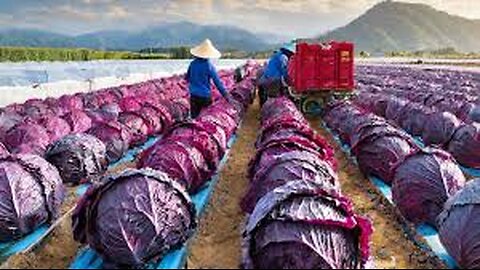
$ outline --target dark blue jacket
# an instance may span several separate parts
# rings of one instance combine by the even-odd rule
[[[187,80],[189,83],[189,88],[191,96],[194,96],[204,98],[211,98],[211,79],[214,83],[223,96],[227,94],[224,86],[218,75],[217,71],[211,61],[207,59],[195,58],[191,63],[188,69],[187,76]]]
[[[287,55],[281,51],[278,51],[270,58],[262,76],[262,81],[269,79],[279,79],[284,78],[286,81],[288,78],[288,63],[289,59]]]

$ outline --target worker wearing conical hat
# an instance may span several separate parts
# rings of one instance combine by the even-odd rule
[[[191,49],[190,51],[194,58],[188,69],[187,76],[187,80],[189,84],[191,107],[191,117],[196,118],[200,113],[202,109],[208,106],[212,103],[211,90],[211,81],[213,81],[215,85],[222,95],[224,97],[230,102],[230,97],[226,90],[224,85],[220,79],[216,70],[210,59],[221,58],[221,53],[215,48],[210,40],[206,39],[203,43]]]

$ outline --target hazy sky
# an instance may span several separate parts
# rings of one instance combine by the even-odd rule
[[[0,0],[0,28],[22,27],[39,28],[63,33],[76,34],[108,29],[134,30],[166,22],[189,21],[205,24],[225,24],[236,25],[257,32],[275,32],[291,37],[312,36],[345,24],[353,19],[381,0]],[[438,9],[454,14],[472,18],[480,19],[480,0],[402,0],[410,2],[428,3]]]

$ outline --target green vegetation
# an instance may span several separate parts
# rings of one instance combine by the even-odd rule
[[[142,59],[187,59],[191,58],[190,52],[190,48],[185,46],[180,46],[182,47],[162,48],[149,48],[143,49],[139,51],[140,54]]]
[[[138,51],[140,52],[118,51],[104,51],[87,49],[65,48],[39,48],[17,47],[0,47],[0,62],[14,62],[37,61],[79,61],[102,60],[124,60],[128,59],[143,60],[166,59],[189,59],[193,57],[190,54],[190,47],[184,47],[164,48],[149,48]],[[270,56],[271,52],[253,53],[248,53],[236,50],[227,50],[223,52],[223,58],[234,59],[259,58],[265,58]]]
[[[0,62],[4,62],[8,61],[12,62],[35,61],[83,61],[109,59],[138,59],[141,55],[137,53],[114,51],[103,51],[87,49],[54,48],[37,48],[15,47],[0,47]]]
[[[139,51],[141,55],[142,59],[157,59],[161,58],[166,59],[188,59],[192,58],[189,47],[174,47],[170,48],[149,48],[143,49]],[[256,52],[251,52],[251,53],[243,51],[232,49],[222,50],[222,58],[231,59],[264,59],[270,57],[272,51]]]

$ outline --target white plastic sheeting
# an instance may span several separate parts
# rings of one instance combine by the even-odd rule
[[[32,98],[58,97],[62,95],[97,90],[103,88],[135,83],[152,79],[185,73],[191,60],[135,60],[109,61],[69,62],[47,62],[7,63],[0,63],[0,106],[5,106],[12,103],[20,103]],[[219,70],[233,68],[246,62],[243,60],[218,60],[215,64]]]

